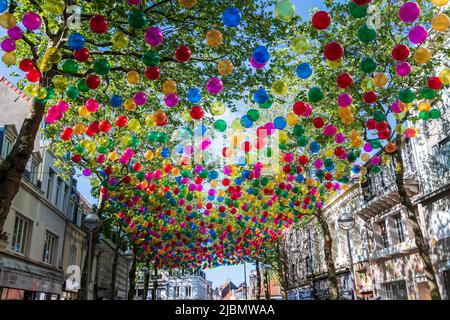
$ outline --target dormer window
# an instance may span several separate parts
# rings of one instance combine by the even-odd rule
[[[6,158],[11,152],[18,134],[15,125],[5,125],[4,127],[0,127],[0,156],[2,159],[6,159]]]

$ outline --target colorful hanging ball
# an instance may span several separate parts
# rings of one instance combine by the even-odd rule
[[[437,6],[444,6],[450,1],[448,0],[431,0],[432,3]]]
[[[235,7],[231,6],[232,7],[229,7],[224,11],[222,16],[222,20],[225,25],[229,27],[236,27],[240,24],[241,20],[241,14],[239,10]]]
[[[301,54],[305,52],[309,49],[309,43],[308,38],[303,35],[299,35],[301,36],[297,36],[291,40],[291,48],[293,52],[297,54]]]
[[[201,107],[197,106],[193,106],[190,110],[190,112],[189,113],[192,119],[197,120],[201,119],[203,116],[203,111]]]
[[[206,86],[207,91],[212,94],[215,95],[219,94],[223,89],[223,83],[221,79],[217,77],[212,77],[214,78],[210,78],[207,83]]]
[[[188,46],[182,45],[178,47],[175,52],[175,57],[177,61],[183,63],[189,61],[191,56],[191,51]]]
[[[418,3],[414,2],[405,2],[400,8],[398,12],[399,19],[406,23],[411,23],[415,21],[419,18],[421,11],[421,9]]]
[[[279,116],[274,119],[273,123],[276,129],[281,130],[282,130],[286,127],[287,123],[285,117],[281,116]]]
[[[344,49],[342,45],[338,42],[330,42],[324,47],[324,51],[323,52],[326,59],[332,61],[336,61],[341,59],[344,55]]]
[[[206,37],[207,45],[213,47],[217,47],[221,45],[222,43],[223,38],[222,33],[218,30],[214,29],[207,31]]]
[[[58,15],[62,14],[66,5],[65,0],[45,0],[43,8],[50,13]]]
[[[408,37],[411,42],[415,44],[419,44],[423,42],[427,39],[428,35],[428,33],[426,29],[422,26],[420,25],[412,28],[409,32]]]
[[[409,47],[403,44],[397,44],[399,45],[395,46],[391,53],[393,59],[397,61],[403,61],[407,59],[409,57],[410,51]]]
[[[80,62],[85,62],[89,60],[90,55],[89,51],[85,48],[80,48],[82,49],[75,50],[73,54],[75,59]]]
[[[310,77],[311,76],[313,71],[311,65],[308,63],[305,62],[298,65],[297,68],[296,72],[298,77],[302,79],[306,79]]]
[[[41,19],[39,15],[37,13],[33,12],[27,12],[29,13],[25,13],[22,18],[22,23],[28,30],[32,31],[40,28],[41,24]]]
[[[141,29],[145,27],[148,23],[148,19],[144,12],[134,9],[129,12],[127,19],[128,24],[133,28],[136,29]]]
[[[405,77],[409,75],[412,70],[412,69],[411,65],[407,62],[406,61],[402,61],[396,66],[395,71],[396,69],[396,74],[401,77]]]
[[[68,44],[71,49],[74,50],[82,49],[84,47],[85,43],[85,37],[78,33],[72,33],[68,38]]]
[[[122,96],[118,95],[112,95],[110,99],[110,103],[113,108],[117,108],[122,106],[123,104],[123,100]]]
[[[197,0],[178,0],[179,4],[185,8],[189,9],[195,6],[197,2]]]
[[[250,57],[250,60],[251,66],[255,68],[256,69],[260,69],[265,68],[263,67],[267,64],[266,63],[260,64],[255,61],[253,57]]]
[[[179,100],[178,96],[174,93],[171,93],[165,97],[165,102],[166,106],[171,107],[173,107],[177,105],[179,101]]]
[[[9,29],[16,26],[16,20],[14,16],[8,12],[5,12],[0,15],[0,26],[1,26],[6,29]]]
[[[18,40],[22,39],[23,33],[22,29],[20,27],[16,26],[13,27],[7,30],[7,33],[10,38],[14,40]]]
[[[231,75],[233,71],[234,67],[231,61],[227,60],[221,60],[218,64],[218,66],[217,66],[219,74],[223,75],[224,76]]]
[[[314,28],[318,30],[324,30],[328,28],[330,26],[331,22],[331,18],[329,13],[325,11],[319,11],[315,13],[312,18],[311,23]]]
[[[108,23],[106,19],[103,15],[94,15],[90,18],[89,22],[89,26],[92,32],[96,33],[97,34],[103,34],[107,32],[108,28]]]
[[[353,79],[351,75],[345,72],[343,72],[336,78],[336,82],[339,88],[340,87],[341,89],[345,89],[351,86],[353,82]]]
[[[291,0],[282,0],[276,5],[275,10],[275,15],[277,19],[284,21],[290,21],[295,14],[295,6],[292,2]]]
[[[255,62],[259,64],[264,64],[268,62],[270,58],[270,55],[267,47],[263,46],[258,46],[253,52],[252,56]]]
[[[6,52],[11,52],[15,50],[16,49],[16,45],[14,40],[9,38],[7,38],[2,41],[0,47],[1,45],[2,50]]]
[[[8,1],[6,0],[0,0],[0,13],[2,13],[8,9]]]
[[[359,40],[365,43],[369,43],[375,40],[377,35],[377,32],[374,26],[372,25],[367,24],[363,24],[358,30],[357,35]]]
[[[152,81],[157,80],[160,76],[160,68],[157,66],[148,66],[145,71],[144,74],[147,79]]]
[[[163,40],[163,34],[160,28],[156,27],[151,27],[149,28],[148,28],[144,36],[146,43],[152,46],[158,46],[162,44]]]
[[[94,90],[98,89],[100,87],[101,83],[101,78],[96,75],[91,75],[87,77],[86,82],[87,85],[89,89]]]
[[[435,16],[434,16],[432,20],[431,25],[433,29],[439,32],[444,32],[449,28],[450,24],[450,19],[448,15],[444,13],[440,13]]]

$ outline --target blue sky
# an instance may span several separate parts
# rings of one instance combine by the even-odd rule
[[[219,286],[229,279],[237,285],[244,281],[244,268],[242,264],[237,266],[232,266],[220,267],[206,271],[207,279],[213,282],[213,286],[215,287]],[[322,0],[292,0],[296,7],[296,14],[301,16],[305,19],[308,18],[309,10],[315,7],[323,10],[325,7]],[[92,203],[96,203],[98,201],[92,197],[90,193],[90,187],[89,180],[80,175],[77,179],[78,181],[78,188],[85,198]],[[9,75],[12,70],[8,68],[0,61],[0,74],[8,78],[11,82],[16,83],[17,79],[13,79]],[[253,268],[253,264],[247,264],[247,282],[250,272]],[[0,37],[5,34],[4,30],[0,30]],[[17,67],[14,71],[18,71]]]

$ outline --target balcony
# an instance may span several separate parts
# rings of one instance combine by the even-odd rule
[[[416,249],[417,247],[414,239],[411,239],[404,242],[385,248],[373,251],[370,255],[369,258],[370,261],[378,260],[383,259],[389,259],[395,256],[400,255],[407,254]]]

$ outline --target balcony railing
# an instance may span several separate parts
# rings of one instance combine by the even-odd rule
[[[417,248],[416,244],[414,239],[411,239],[404,242],[385,248],[373,251],[370,255],[369,259],[372,260],[384,259],[389,258],[396,255],[405,254]]]

